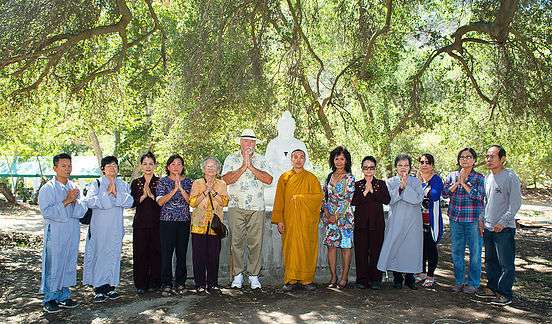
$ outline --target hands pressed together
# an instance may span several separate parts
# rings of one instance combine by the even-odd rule
[[[66,198],[63,201],[64,205],[66,206],[73,203],[78,199],[79,193],[79,189],[70,189],[67,194]]]

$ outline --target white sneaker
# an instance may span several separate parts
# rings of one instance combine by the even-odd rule
[[[254,289],[259,289],[261,288],[261,284],[258,278],[258,276],[249,276],[250,285],[251,289],[256,290]]]
[[[243,276],[241,273],[237,275],[235,275],[231,285],[231,288],[234,288],[241,289],[243,284]]]

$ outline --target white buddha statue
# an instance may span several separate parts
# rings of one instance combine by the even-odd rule
[[[309,155],[306,149],[306,145],[301,141],[294,137],[294,133],[296,128],[296,124],[294,119],[289,111],[285,111],[282,115],[277,124],[278,135],[268,143],[266,150],[265,157],[272,169],[273,181],[271,185],[266,187],[264,191],[265,205],[268,210],[272,210],[277,182],[281,174],[291,169],[291,152],[297,149],[303,150],[306,154],[305,169],[312,170],[312,165],[309,159]]]

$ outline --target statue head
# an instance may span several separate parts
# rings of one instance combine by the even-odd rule
[[[280,137],[289,138],[293,138],[296,127],[296,124],[294,119],[289,111],[284,111],[284,112],[281,117],[278,121],[277,126],[278,136]]]

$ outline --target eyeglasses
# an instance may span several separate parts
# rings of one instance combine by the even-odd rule
[[[488,160],[492,160],[496,158],[494,157],[497,157],[497,155],[487,155],[484,157]]]
[[[363,165],[362,170],[372,170],[372,171],[376,169],[376,166],[364,166]]]
[[[463,160],[469,160],[473,159],[473,156],[460,156],[460,159]]]
[[[421,160],[418,162],[422,165],[426,164],[427,165],[431,165],[431,163],[429,161],[425,160]]]

